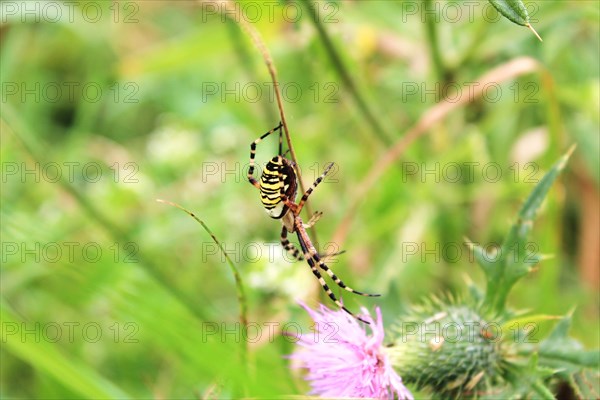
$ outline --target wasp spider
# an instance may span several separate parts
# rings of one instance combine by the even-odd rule
[[[346,312],[363,322],[369,323],[357,317],[338,300],[323,278],[318,269],[324,270],[339,287],[357,295],[375,297],[380,295],[359,292],[344,284],[324,262],[312,243],[305,229],[315,224],[322,214],[317,211],[306,224],[301,220],[300,213],[309,196],[324,178],[332,167],[333,163],[328,164],[322,174],[303,195],[299,203],[295,203],[298,185],[293,162],[284,157],[282,150],[282,123],[269,131],[250,144],[250,161],[248,173],[248,181],[259,190],[262,204],[271,218],[280,219],[283,224],[281,235],[281,244],[296,260],[306,259],[313,273],[330,299]],[[265,165],[259,182],[254,177],[256,145],[275,131],[279,131],[279,154],[273,158]],[[301,252],[288,240],[287,234],[296,232]]]

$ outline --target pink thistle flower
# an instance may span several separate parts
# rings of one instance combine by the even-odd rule
[[[344,397],[390,399],[396,397],[400,399],[413,399],[412,395],[402,383],[401,377],[395,372],[384,351],[383,343],[384,335],[383,325],[380,308],[376,307],[377,321],[374,321],[365,308],[360,309],[366,316],[372,334],[368,335],[358,321],[341,310],[332,310],[322,305],[318,311],[313,310],[301,303],[315,322],[315,332],[301,335],[297,343],[299,347],[289,358],[300,362],[302,368],[309,369],[305,379],[310,382],[312,389],[310,394],[334,398]]]

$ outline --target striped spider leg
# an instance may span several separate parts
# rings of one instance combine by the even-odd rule
[[[307,199],[333,166],[333,162],[329,164],[323,173],[304,194],[298,204],[294,202],[297,192],[297,179],[293,163],[282,155],[282,123],[277,126],[254,141],[250,146],[250,166],[248,172],[248,179],[251,184],[259,189],[263,206],[271,218],[280,219],[283,225],[281,236],[281,242],[284,248],[296,259],[306,259],[313,273],[329,297],[342,309],[359,320],[368,324],[368,322],[357,317],[342,304],[333,293],[319,272],[319,268],[327,273],[332,280],[340,287],[354,294],[365,296],[380,296],[376,294],[368,294],[357,291],[345,285],[325,263],[314,247],[305,229],[311,226],[320,218],[321,213],[315,213],[305,225],[299,215]],[[279,153],[269,161],[264,168],[259,182],[253,176],[255,161],[256,145],[265,138],[279,129]],[[296,232],[301,247],[302,253],[287,239],[287,234]]]
[[[336,297],[323,278],[318,269],[325,271],[328,275],[339,287],[357,295],[371,297],[377,297],[381,295],[377,294],[369,294],[358,291],[348,286],[336,275],[332,269],[327,266],[315,248],[306,230],[306,224],[304,224],[300,216],[301,210],[310,195],[319,184],[323,180],[334,164],[330,163],[326,167],[323,173],[311,186],[302,197],[298,204],[290,208],[294,213],[294,229],[297,234],[298,240],[302,249],[304,258],[310,266],[313,273],[330,299],[343,310],[364,323],[368,324],[370,323],[355,315],[342,304]],[[282,200],[285,194],[282,191]]]

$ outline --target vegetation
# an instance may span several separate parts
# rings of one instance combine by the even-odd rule
[[[530,309],[518,323],[536,323],[532,338],[542,346],[523,350],[532,382],[547,385],[555,396],[598,397],[597,352],[584,359],[593,372],[573,375],[564,364],[575,349],[597,347],[600,283],[598,189],[600,180],[599,9],[597,2],[527,1],[525,10],[509,14],[514,1],[449,2],[238,2],[230,13],[219,2],[119,2],[78,1],[67,4],[32,2],[28,12],[22,2],[3,2],[0,27],[2,98],[0,114],[2,173],[1,210],[1,396],[8,398],[182,398],[273,397],[307,393],[308,385],[286,357],[293,352],[296,333],[313,333],[310,320],[297,302],[330,304],[305,262],[291,263],[278,244],[281,224],[265,215],[256,189],[247,183],[250,142],[278,124],[281,118],[263,52],[269,50],[280,86],[287,125],[305,188],[333,161],[337,167],[312,195],[309,206],[324,213],[310,234],[322,253],[346,252],[327,262],[345,282],[359,290],[383,294],[374,300],[336,291],[351,310],[381,308],[386,323],[417,313],[411,305],[436,297],[467,298],[467,287],[487,287],[486,313]],[[539,262],[534,266],[522,262],[511,278],[478,261],[513,239]],[[572,145],[577,146],[561,173],[535,204],[536,216],[522,214],[524,225],[511,225],[534,189]],[[277,140],[271,137],[257,149],[257,162],[262,165],[277,153]],[[543,40],[499,14],[495,7],[536,29]],[[155,199],[181,204],[203,222],[203,227],[185,213]],[[260,33],[265,49],[258,48],[244,24]],[[517,285],[490,289],[499,275]],[[549,360],[556,362],[551,372],[536,366]],[[406,384],[417,396],[422,385]],[[531,392],[515,390],[514,396],[527,396]]]

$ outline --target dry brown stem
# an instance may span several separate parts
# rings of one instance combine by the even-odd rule
[[[285,116],[283,102],[281,96],[279,83],[277,77],[277,72],[270,53],[257,29],[244,18],[240,13],[240,8],[235,6],[233,2],[228,1],[219,2],[226,8],[228,17],[234,16],[232,19],[237,23],[250,38],[261,54],[269,72],[272,81],[281,120],[288,147],[292,161],[293,161],[301,192],[305,194],[305,189],[295,151],[292,142],[291,137]],[[311,208],[307,201],[304,207],[308,216],[313,216]],[[311,232],[314,240],[317,241],[315,228],[311,227]]]

